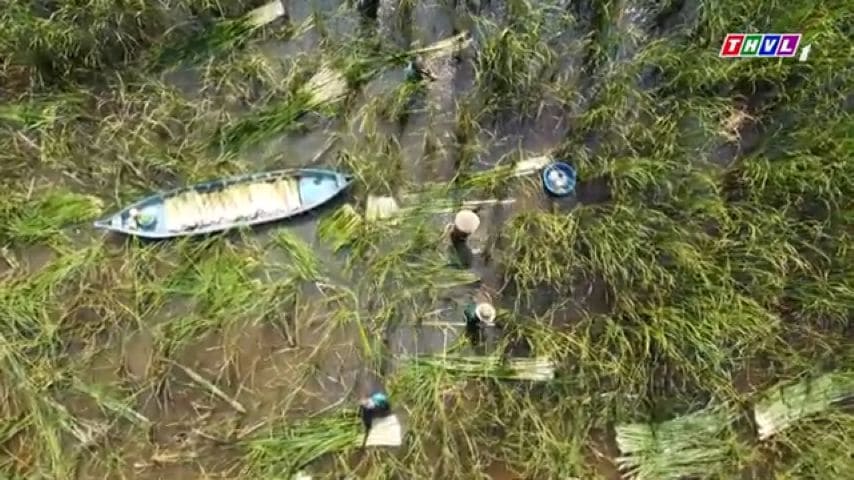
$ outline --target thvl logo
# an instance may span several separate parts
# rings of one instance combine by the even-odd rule
[[[732,58],[757,57],[782,58],[795,57],[802,37],[801,33],[781,34],[770,33],[754,34],[732,33],[726,36],[720,51],[720,57]],[[802,49],[801,61],[805,60],[809,52],[809,44]]]

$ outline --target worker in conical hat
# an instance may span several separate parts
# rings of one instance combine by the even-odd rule
[[[456,213],[454,220],[454,229],[459,233],[463,235],[471,235],[477,230],[480,224],[480,218],[473,210],[463,209]]]
[[[469,245],[467,241],[470,236],[477,231],[480,224],[480,218],[473,210],[463,209],[456,213],[453,224],[448,225],[447,229],[450,233],[451,247],[451,254],[455,264],[464,268],[470,268],[474,260],[474,253]]]
[[[454,243],[458,243],[465,242],[468,238],[468,237],[476,232],[480,225],[480,218],[473,210],[463,209],[456,213],[451,232],[451,238]]]
[[[466,331],[467,335],[474,345],[478,344],[483,328],[495,326],[496,310],[492,304],[485,302],[479,303],[471,303],[465,308],[464,313],[466,324]]]
[[[494,326],[495,324],[496,311],[492,304],[483,302],[478,304],[475,309],[475,316],[483,325],[488,326]]]

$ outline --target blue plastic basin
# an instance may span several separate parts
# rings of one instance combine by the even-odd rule
[[[562,162],[555,162],[543,168],[542,175],[543,187],[549,195],[557,197],[565,197],[571,195],[574,191],[576,186],[577,178],[576,170],[569,164]]]

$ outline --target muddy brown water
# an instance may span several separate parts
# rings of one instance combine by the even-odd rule
[[[353,400],[362,364],[351,327],[326,328],[320,323],[304,328],[298,346],[279,329],[265,323],[247,323],[238,329],[208,334],[177,354],[177,361],[213,380],[249,410],[239,421],[231,409],[188,380],[183,373],[170,373],[169,403],[158,402],[154,394],[140,401],[140,412],[154,422],[148,441],[115,445],[129,459],[128,478],[196,478],[203,469],[226,471],[235,454],[213,440],[257,425],[285,410],[308,413]],[[448,181],[454,173],[458,153],[454,143],[456,106],[474,89],[473,51],[458,56],[439,59],[425,65],[438,78],[426,86],[426,91],[403,126],[384,126],[382,134],[396,137],[402,148],[407,182]],[[550,98],[534,118],[509,115],[492,123],[481,135],[480,142],[488,147],[474,168],[489,169],[510,152],[521,150],[535,156],[556,149],[571,131],[573,122],[590,103],[581,95],[571,106]],[[450,4],[430,0],[417,3],[407,19],[401,20],[399,7],[382,2],[376,32],[402,45],[413,42],[425,45],[455,34],[468,15],[476,14],[502,21],[507,12],[502,1]],[[109,384],[125,382],[146,384],[161,366],[157,358],[152,326],[185,313],[186,305],[177,304],[158,313],[158,318],[145,319],[145,325],[130,327],[105,341],[113,346],[93,361],[91,382]],[[307,132],[283,134],[247,160],[260,168],[269,168],[272,153],[276,167],[305,165],[307,160],[317,158],[320,164],[330,164],[334,149],[321,156],[332,134],[351,134],[347,122],[333,120]],[[583,38],[591,26],[586,2],[571,2],[560,7],[579,9],[581,22],[558,39],[567,48],[556,73],[566,86],[587,90]],[[392,354],[402,356],[442,352],[460,338],[460,328],[402,326],[391,333]],[[554,204],[533,188],[517,190],[517,204],[483,211],[481,228],[473,244],[482,246],[497,235],[507,218],[524,209],[552,208]],[[316,48],[321,38],[314,31],[287,42],[269,41],[261,47],[266,56],[283,61]],[[571,322],[579,308],[608,309],[605,288],[594,279],[588,285],[576,285],[574,291],[581,292],[565,321]],[[297,24],[317,12],[329,15],[344,5],[338,0],[311,1],[287,0],[289,20]],[[454,292],[458,298],[474,297],[482,287],[495,292],[504,284],[500,271],[481,257],[476,257],[472,268],[481,276],[484,284]],[[256,239],[261,245],[269,242],[277,228],[287,228],[307,243],[318,247],[315,219],[310,218],[291,225],[260,230]],[[403,73],[389,70],[368,84],[355,108],[399,84]],[[611,459],[618,453],[601,439],[590,460],[606,479],[620,479]],[[578,188],[578,201],[585,203],[607,202],[609,196],[605,179],[583,179]],[[55,255],[49,249],[34,247],[12,253],[29,269],[38,270]],[[617,28],[651,28],[647,14],[625,1]],[[354,34],[359,22],[350,14],[336,15],[328,27],[338,36]],[[190,70],[166,77],[189,95],[199,90],[198,75]],[[495,462],[484,473],[494,480],[524,479],[507,466]],[[70,410],[97,421],[99,415],[85,399],[71,404]],[[435,307],[443,312],[438,317],[454,322],[460,321],[460,309],[451,302]],[[323,312],[309,312],[319,293],[306,294],[303,315],[322,317]],[[625,59],[638,49],[636,40],[619,47],[617,59]],[[314,347],[323,345],[322,351],[311,359],[315,371],[307,375],[302,367]],[[335,270],[341,261],[327,251],[322,257],[327,269]],[[267,263],[284,261],[284,254],[271,250],[265,254]],[[87,465],[84,469],[94,477],[104,466]],[[13,268],[0,259],[0,275]],[[449,221],[448,217],[436,217],[437,229]],[[540,301],[544,306],[555,300],[547,295]],[[678,13],[690,19],[690,11]]]

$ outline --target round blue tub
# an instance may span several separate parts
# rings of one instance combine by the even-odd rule
[[[575,190],[577,179],[576,170],[569,164],[562,162],[555,162],[543,168],[542,175],[543,187],[548,194],[555,197],[565,197],[571,195]]]

